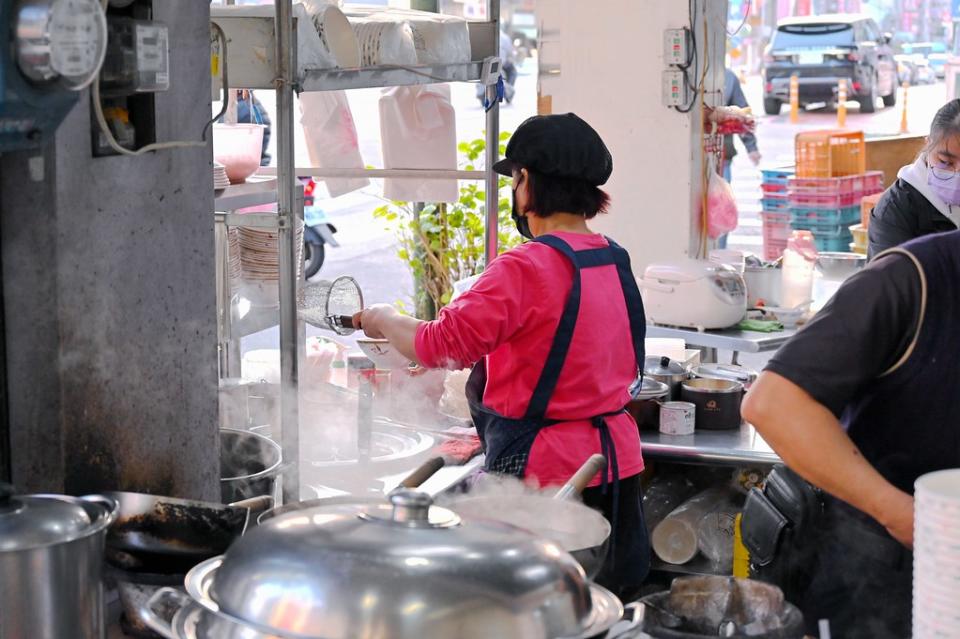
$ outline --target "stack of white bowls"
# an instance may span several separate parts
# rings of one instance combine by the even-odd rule
[[[919,478],[915,485],[915,521],[913,607],[913,639],[948,638],[960,638],[960,468],[930,473]]]

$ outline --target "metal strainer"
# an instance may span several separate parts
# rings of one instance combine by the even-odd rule
[[[302,287],[298,296],[298,316],[305,322],[317,327],[332,331],[340,335],[348,335],[354,332],[353,327],[345,325],[341,318],[350,318],[356,313],[363,310],[363,294],[358,284],[352,277],[344,276],[331,281],[311,282]]]

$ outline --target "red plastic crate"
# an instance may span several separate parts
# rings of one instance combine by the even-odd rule
[[[790,213],[763,211],[761,213],[763,232],[763,239],[764,259],[772,261],[778,259],[785,249],[792,230],[790,224]]]
[[[762,191],[766,194],[772,194],[785,193],[787,190],[787,185],[784,183],[767,183],[765,182],[761,184]]]
[[[771,241],[764,239],[763,251],[765,260],[770,261],[775,261],[781,257],[787,246],[787,241],[785,240],[781,242]]]
[[[884,173],[881,171],[871,171],[864,174],[863,177],[862,194],[867,195],[882,192],[884,189]]]
[[[790,197],[790,206],[798,208],[838,209],[857,205],[860,200],[859,193],[825,194],[808,194],[791,192]]]
[[[863,178],[860,174],[851,176],[819,178],[791,178],[788,182],[788,190],[792,193],[811,195],[824,195],[853,194],[862,189]]]

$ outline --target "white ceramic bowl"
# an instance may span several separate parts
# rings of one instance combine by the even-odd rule
[[[387,340],[371,339],[358,339],[357,344],[361,350],[369,359],[373,361],[377,368],[385,370],[403,369],[409,367],[410,361],[398,351]]]
[[[795,328],[805,315],[808,307],[791,308],[775,307],[764,307],[765,311],[783,324],[784,328]]]

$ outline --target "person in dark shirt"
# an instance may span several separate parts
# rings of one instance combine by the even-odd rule
[[[960,369],[953,360],[960,347],[956,318],[960,316],[960,231],[923,237],[879,256],[863,270],[849,279],[820,313],[773,357],[745,399],[743,413],[793,471],[825,491],[823,515],[806,601],[800,602],[810,634],[815,634],[819,619],[829,619],[834,637],[879,639],[910,637],[913,523],[913,483],[924,473],[960,466]]]
[[[869,238],[868,255],[870,259],[887,249],[924,235],[955,230],[960,226],[960,99],[955,99],[943,106],[934,117],[926,145],[914,163],[902,168],[895,183],[884,193],[872,212],[868,232]]]

